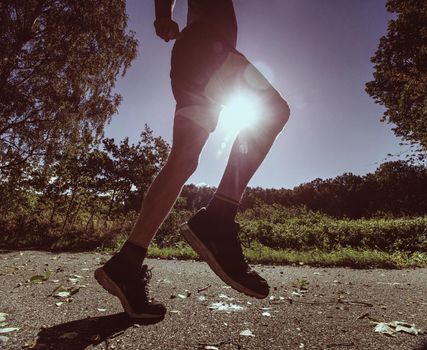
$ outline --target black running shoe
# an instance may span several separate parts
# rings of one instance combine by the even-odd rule
[[[132,318],[147,319],[163,318],[166,312],[165,306],[161,303],[154,300],[149,297],[149,282],[151,278],[151,270],[147,268],[147,265],[143,265],[139,270],[133,271],[120,262],[116,255],[103,266],[97,269],[94,274],[97,281],[103,288],[113,295],[119,298],[124,309],[128,316]]]
[[[201,208],[190,220],[181,226],[183,235],[186,240],[190,245],[221,279],[227,284],[238,291],[250,296],[258,298],[264,298],[268,296],[269,292],[269,288],[268,283],[253,270],[250,267],[246,261],[243,254],[238,234],[240,226],[237,222],[232,222],[228,225],[222,225],[209,217],[205,208]]]

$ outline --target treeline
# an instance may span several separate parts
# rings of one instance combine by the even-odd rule
[[[298,186],[292,189],[281,189],[247,188],[240,207],[241,211],[253,208],[259,203],[272,204],[280,204],[287,207],[304,206],[313,211],[318,211],[334,217],[364,218],[379,216],[421,216],[427,214],[427,170],[425,166],[415,165],[402,161],[393,161],[381,164],[375,172],[362,176],[346,173],[331,179],[316,179]],[[194,185],[186,185],[180,195],[186,199],[185,208],[191,210],[196,209],[207,203],[214,189],[207,187],[198,187]]]

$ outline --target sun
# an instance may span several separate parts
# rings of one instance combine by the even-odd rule
[[[256,97],[249,94],[240,93],[232,96],[226,105],[224,105],[219,117],[219,124],[221,129],[227,132],[228,135],[236,135],[241,130],[255,125],[256,122],[259,117],[260,108],[258,103]]]

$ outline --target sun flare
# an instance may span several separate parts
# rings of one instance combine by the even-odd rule
[[[241,130],[245,128],[250,127],[254,125],[259,116],[259,107],[255,97],[249,95],[241,93],[230,98],[229,102],[224,106],[220,114],[220,118],[219,122],[221,126],[221,129],[225,130],[230,135],[237,134]]]

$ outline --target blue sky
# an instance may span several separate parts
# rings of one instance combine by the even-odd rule
[[[329,178],[347,172],[361,175],[372,171],[385,159],[387,154],[402,151],[389,125],[379,121],[383,111],[364,91],[364,84],[372,78],[372,66],[370,59],[377,47],[379,38],[386,33],[387,23],[391,16],[385,9],[385,0],[234,0],[235,8],[239,27],[237,48],[267,76],[290,104],[291,117],[285,129],[279,136],[268,155],[250,182],[249,186],[288,188],[319,178]],[[119,140],[127,136],[135,143],[146,122],[155,133],[171,143],[173,116],[175,104],[170,86],[170,53],[173,42],[166,43],[155,36],[153,25],[154,17],[154,1],[128,0],[129,28],[135,31],[140,42],[138,56],[125,77],[119,80],[116,90],[124,97],[118,113],[106,129],[106,136]],[[217,187],[226,164],[232,140],[225,141],[224,129],[218,128],[211,136],[201,155],[199,167],[187,183],[204,183]],[[182,29],[185,24],[187,4],[186,0],[177,0],[174,17]],[[218,158],[218,151],[225,144],[224,152]]]

